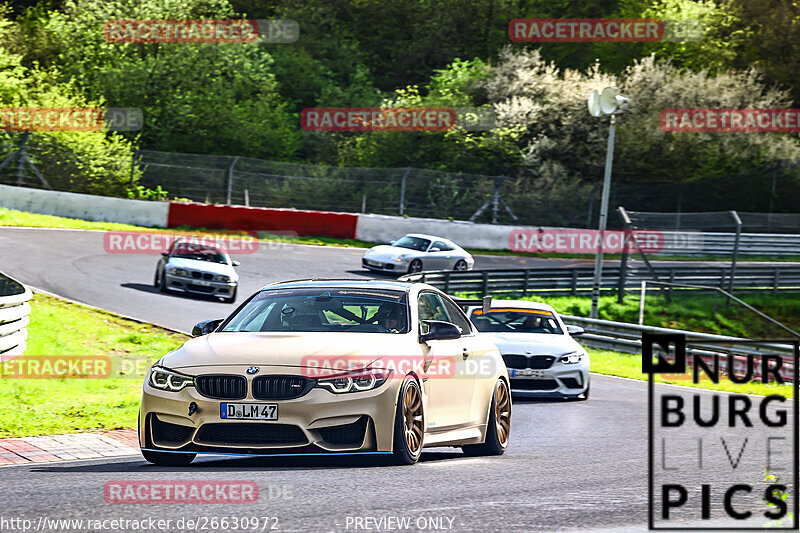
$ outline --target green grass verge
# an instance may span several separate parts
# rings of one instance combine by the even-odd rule
[[[614,376],[640,380],[647,380],[648,376],[642,372],[642,356],[637,354],[626,354],[589,348],[586,348],[590,355],[592,372]],[[750,394],[765,396],[771,394],[781,394],[788,398],[793,398],[793,387],[789,385],[779,385],[756,383],[737,385],[723,380],[717,385],[706,379],[695,385],[690,379],[675,379],[657,375],[655,379],[656,382],[713,390]]]
[[[657,290],[648,291],[645,301],[644,325],[679,329],[749,338],[789,338],[788,333],[764,320],[745,308],[733,302],[726,306],[724,297],[717,296],[715,305],[713,294],[675,292],[670,302]],[[776,320],[796,331],[800,331],[800,297],[795,293],[737,293],[736,296]],[[617,303],[617,296],[600,296],[597,318],[630,323],[638,323],[640,297],[637,293],[627,295],[622,303]],[[496,299],[519,299],[536,301],[551,304],[560,314],[589,317],[591,300],[588,296],[532,296],[520,297],[496,295]]]
[[[143,377],[133,377],[129,379],[0,379],[0,394],[4,399],[0,417],[0,437],[25,436],[136,427],[137,416]],[[117,315],[36,293],[33,299],[29,339],[26,355],[113,355],[131,361],[147,360],[147,366],[165,353],[180,346],[188,337],[182,334],[123,318]]]

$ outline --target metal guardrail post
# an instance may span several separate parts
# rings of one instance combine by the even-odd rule
[[[450,282],[451,276],[451,272],[447,271],[445,274],[445,282],[444,289],[443,289],[445,293],[449,293]]]
[[[675,277],[675,272],[674,268],[670,268],[669,273],[669,281],[670,283],[674,283]],[[669,287],[666,296],[667,302],[671,302],[672,300],[672,287]]]
[[[489,272],[490,271],[484,271],[483,274],[482,287],[482,291],[484,295],[488,294]]]
[[[632,235],[631,222],[623,206],[619,206],[618,211],[623,220],[623,233],[624,243],[620,265],[620,270],[618,280],[618,303],[623,303],[624,299],[626,279],[627,276],[629,248],[629,242]]]
[[[780,270],[776,267],[774,270],[774,280],[772,293],[777,293],[780,281]]]
[[[644,312],[645,308],[645,302],[647,286],[647,281],[642,279],[641,284],[640,294],[639,311],[638,324],[643,325]]]
[[[399,215],[403,216],[404,212],[404,208],[406,187],[406,181],[411,169],[410,167],[407,167],[404,173],[401,178],[400,202],[399,209]]]
[[[728,285],[728,292],[732,293],[736,269],[736,265],[738,256],[742,223],[741,219],[735,210],[731,210],[730,213],[733,220],[736,225],[736,229],[733,253],[731,267],[730,279]],[[730,299],[726,299],[726,305],[729,305]]]
[[[525,272],[523,290],[523,296],[526,296],[528,291],[530,275],[530,269],[526,269]]]
[[[576,295],[577,293],[578,271],[575,269],[572,270],[571,283],[571,291],[572,295]]]
[[[228,169],[227,176],[227,184],[226,205],[231,205],[232,187],[233,176],[234,168],[240,156],[235,156],[231,164]]]

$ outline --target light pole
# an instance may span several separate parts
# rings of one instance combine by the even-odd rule
[[[591,295],[592,299],[590,317],[598,318],[598,305],[602,275],[603,249],[605,238],[604,232],[607,226],[608,209],[615,138],[616,120],[616,115],[623,113],[629,99],[617,94],[616,90],[612,88],[606,88],[600,93],[594,91],[589,95],[588,102],[589,111],[593,116],[610,115],[610,124],[607,148],[598,227],[599,231],[598,245],[595,259],[593,283]]]

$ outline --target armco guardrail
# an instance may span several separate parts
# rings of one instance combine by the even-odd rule
[[[565,295],[591,292],[593,279],[593,266],[586,267],[480,270],[462,272],[446,271],[425,272],[401,276],[399,280],[427,282],[449,293],[463,292],[485,294],[518,294]],[[640,287],[642,280],[655,280],[728,288],[731,271],[730,266],[660,266],[655,268],[655,276],[648,268],[629,268],[625,278],[625,287],[631,289]],[[767,266],[737,266],[733,286],[734,290],[800,290],[800,266],[775,264]],[[620,267],[604,267],[601,290],[615,290],[619,287]],[[668,290],[701,290],[676,287]]]
[[[0,273],[0,357],[21,355],[25,351],[28,334],[27,327],[29,323],[31,308],[28,302],[33,296],[31,290],[15,280]]]
[[[769,256],[800,256],[800,234],[741,233],[738,254],[743,255],[771,257]],[[661,256],[667,256],[671,255],[680,256],[729,256],[733,253],[736,237],[734,233],[708,232],[698,233],[702,238],[702,247],[698,249],[679,248],[662,250],[648,255]],[[672,234],[679,235],[682,231],[661,231],[665,234]],[[682,233],[687,233],[691,230],[686,230]]]
[[[758,357],[768,354],[781,356],[786,372],[786,377],[790,379],[794,377],[794,345],[758,341],[746,342],[741,338],[674,329],[625,323],[565,315],[560,315],[566,324],[581,326],[586,332],[578,338],[581,343],[591,347],[626,353],[641,353],[641,338],[643,333],[657,333],[684,334],[687,338],[687,354],[702,357],[729,353],[735,356],[753,356]]]

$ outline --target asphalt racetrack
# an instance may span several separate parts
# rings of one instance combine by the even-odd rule
[[[32,519],[35,525],[40,519],[172,519],[169,531],[178,531],[177,521],[230,517],[266,517],[257,531],[388,531],[388,517],[408,518],[411,531],[435,530],[488,532],[583,530],[646,531],[648,502],[647,389],[646,382],[592,375],[591,400],[584,402],[514,400],[510,446],[503,457],[467,458],[457,449],[425,452],[420,463],[411,467],[374,466],[355,459],[305,457],[283,458],[240,458],[199,457],[188,467],[168,469],[147,464],[142,458],[112,458],[0,467],[0,486],[4,487],[2,516]],[[226,316],[235,307],[212,300],[159,293],[151,284],[157,257],[150,255],[111,255],[103,251],[101,232],[1,228],[0,233],[0,270],[27,284],[98,307],[186,331],[199,320]],[[239,300],[269,282],[310,277],[375,277],[360,268],[361,249],[282,245],[235,257],[242,262]],[[153,505],[110,504],[104,500],[104,484],[123,480],[253,480],[259,485],[259,501],[249,505]],[[476,267],[571,265],[575,260],[501,257],[478,257]],[[707,468],[703,482],[725,479],[725,468]],[[692,450],[676,451],[676,462],[693,462]],[[762,475],[758,467],[744,466],[755,484]],[[688,398],[692,391],[671,387]]]

